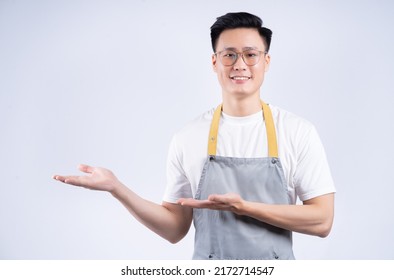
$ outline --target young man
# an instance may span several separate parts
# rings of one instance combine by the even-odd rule
[[[269,50],[272,32],[263,26],[260,18],[247,13],[229,13],[217,19],[211,29],[211,35],[213,51],[212,64],[222,88],[223,103],[214,110],[210,110],[192,122],[173,137],[169,152],[167,174],[167,189],[161,205],[145,200],[126,187],[108,169],[80,165],[80,171],[87,172],[88,176],[53,176],[57,180],[69,184],[97,190],[108,191],[122,203],[136,219],[164,238],[174,243],[183,238],[187,233],[193,220],[196,229],[194,259],[294,259],[292,248],[292,231],[324,237],[330,233],[334,212],[334,187],[323,147],[315,129],[310,123],[292,114],[271,105],[267,105],[260,100],[260,89],[270,62]],[[295,205],[297,196],[302,201],[302,205]]]

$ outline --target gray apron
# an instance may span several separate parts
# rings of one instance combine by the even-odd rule
[[[217,138],[222,106],[218,106],[215,111],[211,125],[208,146],[208,157],[204,166],[196,194],[194,199],[205,200],[211,194],[238,193],[244,200],[272,204],[290,204],[285,178],[281,163],[278,157],[276,134],[271,109],[262,101],[263,114],[267,131],[268,149],[268,158],[240,158],[216,156]],[[193,209],[193,220],[195,228],[195,246],[193,259],[294,259],[292,248],[292,231],[276,227],[247,216],[238,215],[231,212],[206,209]]]

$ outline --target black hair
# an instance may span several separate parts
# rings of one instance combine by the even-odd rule
[[[242,28],[253,28],[257,30],[262,38],[266,45],[266,51],[268,52],[270,47],[272,32],[271,30],[262,26],[263,22],[260,17],[244,12],[238,12],[236,13],[228,13],[222,16],[218,17],[215,23],[210,27],[211,33],[211,40],[213,51],[216,52],[216,47],[217,41],[219,37],[222,32],[229,29]]]

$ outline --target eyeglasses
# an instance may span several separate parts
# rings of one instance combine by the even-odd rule
[[[219,58],[221,62],[224,66],[231,66],[235,64],[239,57],[240,54],[242,58],[246,65],[251,66],[252,66],[256,65],[259,61],[262,54],[264,55],[268,53],[267,51],[261,51],[253,49],[249,49],[251,50],[246,50],[242,52],[238,53],[234,51],[230,50],[225,50],[218,52],[214,53],[214,55],[219,56]]]

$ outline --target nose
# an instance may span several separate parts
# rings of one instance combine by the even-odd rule
[[[233,69],[237,71],[245,71],[247,66],[244,61],[242,55],[243,54],[238,54],[235,62],[233,66]]]

